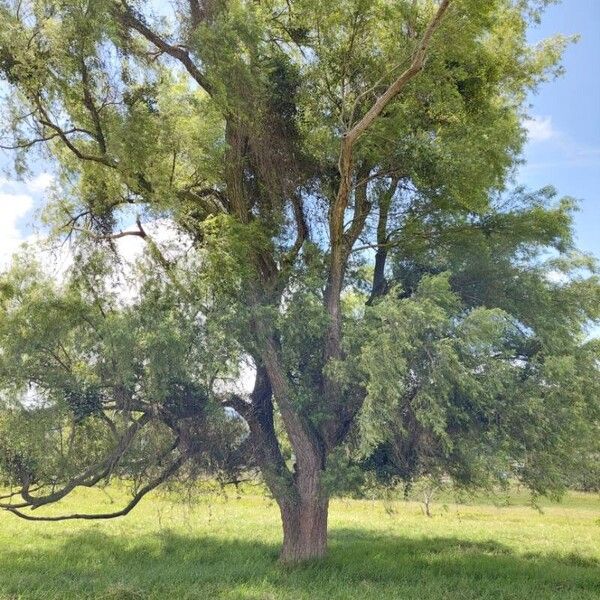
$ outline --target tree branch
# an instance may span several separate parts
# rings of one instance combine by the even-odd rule
[[[435,15],[429,24],[414,54],[410,65],[387,89],[376,101],[363,117],[349,130],[345,136],[345,143],[343,146],[347,144],[349,150],[362,135],[374,122],[387,106],[424,67],[427,52],[433,35],[440,26],[444,16],[447,11],[452,0],[442,0]]]
[[[205,18],[205,12],[204,8],[201,4],[200,0],[187,0],[190,8],[190,18],[192,30],[196,29]]]
[[[95,241],[111,241],[126,237],[139,237],[143,239],[147,238],[145,232],[139,230],[123,231],[117,233],[105,235],[97,235],[92,233],[87,229],[74,227],[72,230],[77,231],[81,233],[85,233]]]
[[[66,131],[52,121],[49,115],[38,99],[36,102],[37,107],[41,115],[39,120],[40,124],[53,130],[72,153],[80,159],[99,163],[114,169],[118,166],[116,162],[105,156],[91,155],[84,152],[74,145],[68,137]]]
[[[165,469],[159,476],[152,480],[138,491],[127,505],[123,509],[114,512],[93,514],[77,513],[68,515],[50,516],[34,516],[23,512],[18,508],[4,505],[4,509],[25,520],[34,521],[41,521],[52,522],[68,520],[92,520],[109,519],[127,515],[141,500],[146,495],[168,479],[178,471],[188,458],[186,455],[182,455]]]
[[[387,231],[388,218],[391,201],[395,193],[398,186],[399,180],[394,180],[388,189],[380,196],[379,203],[379,210],[377,230],[377,247],[373,277],[371,294],[367,304],[372,304],[375,299],[385,293],[388,285],[385,276],[385,268],[388,252],[390,246]]]
[[[293,210],[296,227],[296,239],[291,249],[286,254],[283,261],[287,266],[291,266],[296,259],[304,243],[309,235],[309,229],[305,218],[303,202],[301,196],[298,194],[294,194],[291,201]]]
[[[107,150],[106,140],[102,128],[100,116],[95,104],[90,87],[89,73],[85,62],[85,58],[82,54],[81,59],[81,69],[83,93],[83,98],[84,104],[89,113],[95,128],[95,137],[102,155],[105,155]]]
[[[35,497],[30,494],[30,474],[24,474],[20,494],[25,502],[16,505],[0,504],[0,508],[6,509],[31,507],[34,509],[61,500],[77,487],[91,487],[109,474],[125,453],[138,431],[153,418],[146,412],[128,428],[111,454],[101,462],[88,468],[79,476],[72,479],[61,489],[45,496]]]
[[[325,304],[330,317],[330,324],[327,334],[325,346],[325,359],[339,358],[341,354],[341,315],[340,298],[348,256],[351,249],[347,249],[348,240],[344,234],[344,217],[352,187],[353,171],[353,150],[356,143],[388,105],[423,68],[427,52],[433,35],[440,25],[452,0],[442,0],[433,18],[430,22],[414,54],[410,65],[387,89],[360,120],[348,131],[342,137],[338,167],[340,176],[340,182],[337,194],[331,206],[329,216],[330,241],[331,247],[329,273],[325,293]]]
[[[137,15],[131,7],[123,0],[120,3],[120,8],[116,7],[115,13],[122,25],[136,31],[158,48],[161,52],[165,53],[179,61],[196,82],[208,93],[212,94],[212,88],[205,76],[192,59],[186,49],[178,45],[174,45],[170,44],[149,28],[141,16]]]

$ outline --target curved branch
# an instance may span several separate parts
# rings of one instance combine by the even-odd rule
[[[81,151],[67,136],[67,132],[51,120],[50,117],[39,101],[37,103],[37,107],[41,115],[39,120],[40,124],[53,130],[71,152],[80,159],[99,163],[112,168],[117,168],[118,164],[116,162],[105,156],[92,155]]]
[[[50,516],[34,516],[23,512],[17,508],[8,506],[4,508],[13,514],[25,520],[34,521],[48,521],[52,522],[70,520],[92,520],[109,519],[127,515],[141,500],[146,495],[168,479],[178,471],[188,458],[186,455],[182,455],[170,465],[157,477],[148,483],[135,494],[132,499],[123,509],[108,513],[99,513],[95,514],[81,513],[76,513],[68,515]]]
[[[295,194],[291,200],[296,227],[296,238],[294,243],[290,250],[286,254],[283,261],[286,265],[291,266],[296,259],[305,241],[309,236],[309,230],[305,215],[305,213],[302,198],[299,194]]]
[[[17,505],[12,504],[0,504],[0,508],[7,510],[30,507],[34,509],[61,500],[77,487],[91,487],[109,475],[129,447],[136,433],[151,420],[152,416],[146,413],[128,428],[111,454],[102,461],[88,468],[80,475],[71,480],[61,489],[45,496],[36,497],[31,495],[27,475],[24,479],[20,494],[25,502]]]

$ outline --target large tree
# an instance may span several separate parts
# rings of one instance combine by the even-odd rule
[[[8,274],[3,287],[2,381],[17,391],[31,383],[46,408],[23,411],[40,426],[12,424],[14,407],[4,414],[15,443],[5,445],[5,468],[20,489],[1,506],[29,519],[94,517],[80,514],[51,517],[28,512],[65,497],[74,487],[99,483],[120,467],[144,480],[132,502],[222,440],[232,438],[220,455],[250,451],[282,513],[284,561],[294,562],[326,553],[328,499],[327,468],[334,451],[354,435],[362,436],[365,451],[408,456],[413,474],[438,468],[457,473],[487,454],[504,458],[502,465],[523,464],[520,477],[540,492],[551,480],[557,450],[589,416],[584,372],[596,371],[594,348],[583,343],[583,327],[597,308],[597,284],[575,276],[585,264],[571,256],[569,209],[536,205],[525,210],[494,208],[492,199],[506,186],[524,140],[525,95],[557,70],[563,38],[528,47],[525,30],[546,3],[521,0],[382,0],[296,1],[180,0],[172,5],[134,0],[6,0],[0,3],[0,71],[7,84],[5,147],[15,151],[19,168],[37,155],[54,164],[58,182],[45,210],[54,237],[70,239],[77,257],[71,278],[59,286],[46,284],[20,264]],[[127,235],[147,242],[147,261],[135,271],[139,289],[135,300],[114,298],[107,283],[121,264],[106,258]],[[257,373],[249,397],[227,392],[220,379],[248,359]],[[168,221],[180,234],[187,253],[169,252],[151,235],[156,221]],[[233,433],[218,404],[232,408],[248,422],[248,438]],[[538,428],[535,422],[518,424],[526,414],[545,424],[557,407],[564,411],[564,428]],[[558,253],[554,270],[574,275],[568,283],[552,281],[543,251]],[[579,382],[570,412],[561,392],[570,375]],[[283,457],[284,443],[293,449],[293,465]],[[51,451],[67,435],[70,450]],[[27,445],[25,431],[43,442]]]

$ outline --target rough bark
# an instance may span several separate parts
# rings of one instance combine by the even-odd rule
[[[324,450],[306,429],[307,425],[291,412],[291,406],[284,400],[281,409],[285,416],[286,428],[296,455],[296,461],[293,474],[288,468],[282,455],[273,420],[272,385],[268,369],[259,362],[255,384],[249,403],[235,396],[226,403],[244,417],[250,427],[250,440],[254,455],[265,482],[280,508],[284,537],[280,560],[287,565],[325,556],[327,541],[327,523],[328,497],[322,483],[325,458]],[[279,387],[280,393],[284,394],[287,386],[279,381],[277,376],[278,364],[271,364],[271,373],[275,380],[275,388]]]
[[[327,527],[329,498],[322,484],[322,469],[316,469],[309,472],[298,471],[294,494],[289,497],[282,498],[279,502],[283,528],[283,544],[280,556],[280,562],[287,564],[295,564],[324,557],[327,549]]]
[[[297,563],[324,556],[327,542],[327,524],[328,498],[322,483],[322,476],[325,466],[326,453],[324,445],[317,431],[311,425],[308,419],[296,411],[291,400],[287,381],[283,376],[281,366],[271,352],[267,352],[267,370],[273,386],[285,427],[296,457],[292,483],[283,489],[275,490],[270,486],[280,507],[284,534],[283,548],[280,557],[281,561],[288,564]]]

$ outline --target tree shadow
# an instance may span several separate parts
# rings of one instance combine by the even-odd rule
[[[130,600],[153,598],[174,598],[335,599],[357,598],[366,599],[413,598],[426,600],[525,599],[597,600],[600,596],[600,562],[575,555],[538,554],[518,555],[495,541],[472,542],[451,537],[426,539],[372,534],[359,529],[336,529],[331,534],[330,552],[326,560],[296,568],[284,568],[276,563],[278,546],[244,540],[227,540],[214,536],[199,537],[166,531],[126,537],[93,528],[61,536],[60,542],[45,550],[33,548],[24,552],[5,547],[0,554],[0,599],[92,598]]]

